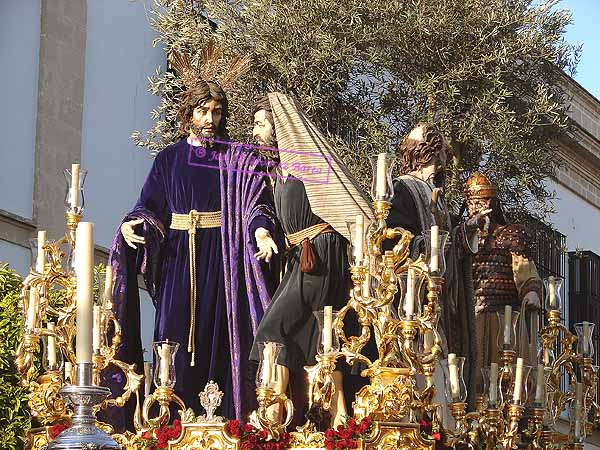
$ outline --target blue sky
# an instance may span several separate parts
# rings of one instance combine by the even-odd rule
[[[582,55],[577,69],[577,73],[574,78],[581,85],[598,99],[600,100],[600,0],[564,0],[559,3],[559,7],[572,10],[573,23],[568,27],[566,37],[567,41],[574,44],[577,43],[583,44]]]

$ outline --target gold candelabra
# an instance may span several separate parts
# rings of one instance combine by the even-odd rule
[[[489,367],[487,388],[477,395],[475,411],[468,411],[467,388],[461,372],[466,358],[450,354],[442,372],[442,337],[438,331],[445,271],[444,249],[448,233],[435,229],[418,236],[400,228],[388,228],[386,221],[391,207],[391,158],[384,154],[386,173],[377,177],[385,176],[385,188],[374,182],[373,222],[364,224],[364,218],[351,225],[353,259],[350,269],[353,284],[347,304],[340,311],[324,310],[319,317],[320,338],[315,367],[307,367],[309,407],[330,410],[335,392],[334,370],[341,357],[350,365],[359,364],[369,383],[357,392],[353,406],[354,419],[371,418],[374,428],[357,445],[363,449],[433,449],[435,443],[421,434],[420,421],[429,421],[434,434],[439,430],[446,445],[495,450],[581,448],[593,425],[600,425],[600,408],[595,401],[599,367],[593,365],[592,323],[576,324],[577,337],[561,323],[560,279],[546,280],[546,324],[539,333],[540,351],[536,383],[529,382],[529,369],[517,355],[514,335],[499,348],[498,363]],[[29,387],[29,403],[33,416],[46,426],[73,414],[59,390],[75,378],[65,366],[75,366],[75,276],[70,265],[82,209],[71,206],[66,215],[66,234],[60,240],[40,244],[41,262],[26,276],[20,298],[25,323],[23,337],[16,351],[16,364],[24,386]],[[156,387],[140,407],[140,390],[143,378],[134,367],[116,359],[122,333],[114,313],[110,285],[98,310],[98,340],[87,375],[94,384],[100,383],[102,373],[111,365],[123,372],[127,380],[122,395],[99,400],[96,408],[121,407],[135,394],[137,402],[134,423],[136,432],[112,436],[124,449],[133,449],[146,433],[170,423],[172,402],[181,408],[182,436],[169,443],[169,449],[208,448],[238,450],[242,440],[228,434],[223,418],[213,416],[223,394],[211,382],[199,397],[208,414],[198,418],[175,393],[174,358],[179,344],[167,341],[153,343],[157,364],[152,378]],[[295,405],[276,389],[278,376],[276,365],[280,344],[263,343],[256,383],[258,408],[252,422],[276,441],[291,423]],[[291,448],[324,448],[324,436],[310,421],[291,435]],[[553,425],[564,411],[569,411],[572,419],[569,434],[560,433]],[[40,374],[33,363],[43,341],[44,372]],[[349,325],[350,315],[357,318],[356,334],[346,334]],[[377,354],[366,354],[365,348],[373,339]],[[535,400],[529,396],[533,384],[536,388]],[[156,403],[159,411],[153,418],[151,411]],[[453,424],[443,420],[450,414]],[[566,377],[568,389],[561,383]],[[59,287],[61,295],[52,294]],[[439,394],[445,392],[446,402]]]

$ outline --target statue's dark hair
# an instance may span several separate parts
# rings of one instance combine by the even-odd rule
[[[222,88],[215,82],[202,80],[193,88],[188,90],[184,95],[178,112],[179,124],[178,134],[182,138],[188,136],[190,131],[190,124],[192,120],[194,108],[208,101],[213,100],[220,102],[222,109],[222,113],[220,122],[216,128],[216,136],[220,138],[226,138],[228,134],[227,132],[228,104],[227,96]]]
[[[418,140],[409,137],[410,133],[402,140],[399,149],[399,168],[401,173],[406,174],[417,170],[422,167],[429,165],[438,155],[442,151],[448,152],[448,148],[442,135],[434,126],[420,122],[415,128],[423,128],[423,138]]]
[[[252,121],[256,113],[261,110],[265,110],[266,119],[270,122],[275,130],[275,125],[273,115],[271,104],[269,100],[268,95],[264,95],[257,100],[252,111]]]

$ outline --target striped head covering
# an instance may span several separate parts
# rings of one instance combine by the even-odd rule
[[[342,162],[324,136],[310,120],[296,100],[281,93],[268,93],[273,115],[281,165],[293,176],[303,181],[312,211],[323,220],[330,224],[337,232],[350,240],[350,233],[347,226],[347,222],[354,222],[356,215],[361,214],[374,221],[374,214],[369,201],[348,169]]]

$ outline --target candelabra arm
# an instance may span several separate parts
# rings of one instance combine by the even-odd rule
[[[257,387],[256,391],[257,395],[257,400],[259,405],[256,416],[261,427],[267,431],[273,440],[278,440],[281,434],[291,422],[293,417],[294,409],[292,401],[283,394],[276,394],[273,389]],[[278,405],[285,410],[285,419],[281,422],[276,418],[269,417],[268,409],[273,405]]]
[[[175,402],[184,411],[186,408],[182,399],[174,393],[173,387],[159,386],[156,390],[145,399],[142,412],[142,421],[144,429],[159,428],[169,423],[170,417],[170,412],[169,407],[170,403]],[[151,418],[149,415],[151,407],[156,401],[160,407],[159,414],[155,417]]]
[[[524,408],[519,405],[512,404],[508,406],[508,419],[507,424],[508,426],[503,436],[502,442],[505,450],[518,448],[519,430],[519,422],[521,417],[523,413]]]

